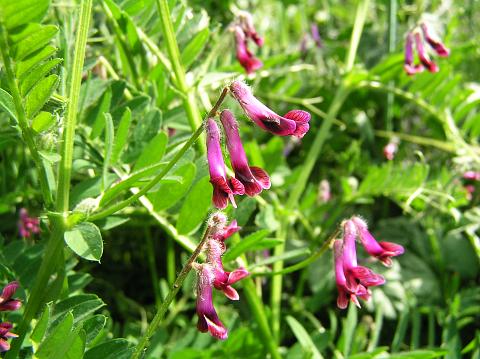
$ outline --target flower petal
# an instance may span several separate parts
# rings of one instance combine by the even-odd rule
[[[216,323],[208,318],[207,316],[203,317],[205,318],[208,328],[208,330],[212,336],[218,339],[223,340],[227,339],[228,335],[228,331],[227,330],[219,320],[218,323]]]
[[[229,273],[227,283],[229,285],[233,284],[248,276],[249,274],[249,272],[244,268],[239,268]]]
[[[6,341],[2,339],[0,339],[0,352],[5,352],[9,350],[10,348],[10,344]]]
[[[230,299],[235,301],[239,300],[239,296],[237,291],[232,287],[228,285],[224,287],[223,288],[222,290],[226,297]]]
[[[252,166],[251,165],[250,170],[257,181],[259,182],[263,189],[268,189],[272,186],[271,185],[270,179],[268,173],[260,167]]]
[[[8,300],[14,295],[19,286],[19,284],[17,281],[13,281],[13,282],[8,283],[4,288],[0,297],[0,303]]]

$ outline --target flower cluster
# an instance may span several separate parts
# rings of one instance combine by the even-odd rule
[[[237,16],[236,20],[231,27],[231,31],[234,33],[236,46],[236,55],[237,59],[244,69],[249,74],[257,70],[263,66],[263,63],[257,58],[253,54],[248,47],[248,39],[252,40],[258,47],[262,47],[264,42],[263,38],[258,35],[253,23],[253,18],[251,14],[244,11],[240,11]]]
[[[431,59],[426,48],[425,48],[424,43],[426,42],[437,55],[441,57],[448,57],[450,52],[441,41],[440,39],[433,35],[431,29],[424,23],[422,23],[407,34],[405,45],[405,56],[404,69],[408,75],[412,75],[416,73],[421,72],[426,68],[428,71],[433,73],[438,72],[439,68],[437,64]],[[416,49],[420,63],[414,64],[414,43],[415,42]]]
[[[40,225],[39,218],[29,216],[27,209],[21,208],[19,212],[18,228],[20,236],[24,238],[29,238],[34,234],[38,234],[40,231]]]
[[[336,281],[338,291],[337,306],[344,310],[348,305],[349,300],[356,304],[360,308],[358,297],[367,301],[371,295],[369,287],[381,285],[385,283],[385,279],[380,275],[375,273],[370,269],[366,267],[358,265],[356,251],[356,239],[359,238],[367,253],[381,261],[386,266],[391,266],[392,262],[390,258],[404,253],[404,248],[400,245],[389,242],[377,242],[368,230],[367,224],[360,217],[354,217],[343,222],[343,238],[334,242],[335,271]]]
[[[220,115],[220,121],[224,130],[226,144],[230,157],[230,161],[235,177],[228,176],[221,147],[221,133],[216,121],[212,118],[207,119],[206,125],[207,143],[207,158],[209,166],[210,180],[213,186],[213,204],[220,209],[225,209],[229,201],[236,208],[235,195],[243,195],[254,196],[259,194],[264,189],[269,189],[271,185],[269,175],[261,168],[249,165],[240,137],[237,122],[232,112],[228,110],[223,110]],[[254,121],[262,129],[281,136],[293,135],[302,138],[309,129],[310,114],[300,110],[292,110],[282,117],[274,112],[254,97],[247,85],[242,82],[234,81],[229,88],[232,95],[239,103],[248,117]]]
[[[228,332],[226,328],[220,320],[213,304],[213,290],[214,288],[223,292],[228,299],[233,300],[239,300],[239,296],[236,290],[231,285],[235,283],[249,275],[246,269],[241,267],[231,272],[225,271],[222,261],[222,256],[226,249],[225,240],[240,229],[235,220],[228,225],[225,224],[227,220],[223,213],[219,212],[212,215],[209,225],[210,233],[205,246],[206,257],[207,259],[204,264],[194,263],[193,266],[197,273],[197,295],[196,310],[198,317],[197,327],[200,332],[209,332],[214,337],[223,340],[227,338]]]
[[[4,287],[0,296],[0,311],[13,311],[18,310],[21,306],[21,301],[17,299],[12,298],[18,288],[19,283],[15,281],[10,283],[9,283]],[[17,335],[9,331],[12,329],[12,324],[8,322],[0,322],[0,352],[4,352],[10,350],[10,345],[7,340],[13,337],[17,337]]]

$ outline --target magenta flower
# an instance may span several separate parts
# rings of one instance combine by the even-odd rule
[[[256,44],[258,47],[262,47],[264,43],[264,41],[262,37],[258,35],[253,22],[253,18],[251,14],[245,11],[241,11],[239,14],[239,19],[240,25],[245,34],[247,38],[251,38]]]
[[[405,44],[405,54],[404,69],[408,75],[412,75],[419,72],[422,72],[424,69],[423,65],[420,64],[416,65],[414,63],[413,37],[412,33],[408,33]]]
[[[18,228],[21,237],[25,238],[29,238],[33,234],[37,234],[40,232],[39,219],[40,218],[30,217],[26,208],[21,208],[19,214]]]
[[[357,296],[365,300],[369,300],[369,294],[366,288],[360,285],[356,287],[354,291],[347,287],[347,279],[344,267],[344,248],[342,240],[336,240],[334,243],[335,271],[337,290],[338,290],[337,305],[341,310],[347,308],[350,299],[356,306],[360,307],[360,304],[357,298]]]
[[[291,135],[302,138],[309,129],[309,121],[311,117],[309,113],[301,110],[293,110],[282,116],[278,115],[254,97],[248,86],[242,82],[235,81],[230,85],[230,89],[233,96],[239,103],[248,117],[263,129],[276,135],[285,136]]]
[[[197,327],[199,331],[204,333],[208,331],[212,336],[221,340],[227,339],[228,335],[227,330],[219,318],[213,305],[212,294],[213,296],[213,282],[215,277],[213,267],[209,264],[202,264],[194,263],[193,267],[197,272],[197,291],[196,312],[198,316],[198,320]]]
[[[217,230],[211,234],[212,238],[221,243],[223,249],[225,252],[226,247],[224,241],[242,228],[238,225],[236,220],[233,220],[229,225],[225,226],[222,227]]]
[[[239,296],[236,290],[230,286],[249,275],[249,272],[244,268],[239,268],[231,272],[224,271],[222,260],[221,258],[225,250],[223,243],[211,238],[206,245],[207,262],[214,268],[214,279],[213,284],[216,289],[223,291],[226,297],[232,300],[238,300]]]
[[[12,299],[12,298],[19,286],[19,284],[16,280],[7,284],[3,289],[0,298],[0,311],[14,311],[20,308],[22,304],[20,300],[16,299]]]
[[[247,41],[244,31],[238,26],[235,26],[234,30],[235,34],[236,48],[236,55],[237,59],[244,69],[249,74],[254,72],[263,66],[263,63],[250,52],[248,48]]]
[[[353,217],[352,220],[358,232],[361,242],[365,249],[370,255],[375,257],[379,259],[385,266],[391,266],[392,262],[391,257],[400,255],[404,253],[404,248],[400,245],[394,243],[388,242],[377,242],[370,232],[368,230],[367,224],[363,220],[358,217]]]
[[[443,57],[448,57],[451,51],[447,48],[445,46],[439,39],[433,36],[429,30],[428,26],[424,23],[422,23],[421,26],[425,39],[427,42],[437,54],[438,56]]]
[[[467,171],[463,174],[463,178],[467,180],[469,180],[480,181],[480,172],[472,171]]]
[[[249,166],[248,162],[238,131],[238,125],[232,113],[228,110],[221,111],[220,117],[225,133],[227,148],[230,155],[230,160],[233,170],[235,173],[235,178],[243,184],[245,192],[248,196],[254,196],[262,192],[263,189],[269,189],[271,185],[269,176],[263,169],[253,166]]]
[[[226,207],[229,200],[235,208],[236,206],[234,195],[241,195],[245,193],[244,185],[238,180],[227,176],[222,151],[220,145],[220,132],[215,120],[210,118],[207,122],[207,154],[210,176],[210,181],[213,186],[213,202],[216,207],[222,209]]]
[[[336,281],[339,294],[337,300],[337,306],[341,309],[346,309],[349,299],[360,308],[360,304],[357,297],[366,300],[370,299],[370,295],[369,287],[376,286],[384,284],[385,280],[382,276],[375,273],[368,268],[362,266],[358,266],[357,261],[355,241],[357,234],[353,221],[349,220],[343,224],[344,232],[343,241],[337,240],[334,244],[335,266]]]
[[[10,332],[10,329],[12,329],[12,324],[8,322],[3,322],[1,323],[0,324],[0,352],[5,352],[9,350],[10,348],[10,344],[7,340],[10,338],[14,338],[19,336],[15,334]]]
[[[438,65],[432,60],[430,58],[425,48],[424,47],[423,40],[422,36],[420,32],[416,31],[414,35],[416,47],[419,59],[423,66],[430,72],[434,73],[439,71]]]

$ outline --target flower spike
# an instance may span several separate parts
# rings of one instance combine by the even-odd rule
[[[208,331],[214,337],[221,340],[227,339],[228,335],[228,331],[220,320],[213,305],[213,298],[212,300],[213,290],[214,272],[212,266],[209,264],[202,264],[194,263],[193,266],[197,273],[197,297],[196,310],[198,317],[197,327],[199,331],[204,333]]]
[[[18,228],[20,236],[24,238],[28,238],[35,234],[40,233],[40,223],[39,218],[30,217],[26,208],[21,208],[19,212]]]
[[[287,136],[292,135],[301,138],[309,131],[309,122],[311,117],[309,113],[301,110],[294,110],[290,111],[283,116],[277,114],[262,103],[254,96],[249,88],[245,83],[238,81],[234,81],[230,86],[230,90],[233,96],[238,102],[248,117],[264,130],[280,136]]]
[[[207,119],[207,154],[210,176],[210,181],[213,186],[213,203],[217,208],[222,209],[226,207],[229,200],[235,208],[236,206],[234,195],[241,195],[245,193],[244,185],[238,180],[227,176],[223,156],[220,145],[220,131],[214,119]]]
[[[222,124],[224,128],[226,139],[227,148],[230,155],[230,159],[232,167],[235,173],[235,178],[243,184],[245,192],[248,196],[254,196],[260,193],[264,189],[269,189],[271,185],[269,175],[262,169],[254,166],[250,167],[238,132],[238,124],[235,119],[233,114],[228,110],[223,110],[220,116]]]

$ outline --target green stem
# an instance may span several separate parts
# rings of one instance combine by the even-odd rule
[[[330,129],[341,107],[351,90],[350,85],[346,85],[346,80],[353,67],[357,51],[365,21],[369,4],[369,0],[361,0],[358,5],[349,48],[346,61],[346,73],[343,80],[336,92],[325,119],[315,137],[308,153],[297,181],[286,203],[286,209],[291,210],[295,208],[306,186],[308,179],[319,156],[323,146],[330,132]],[[280,309],[282,290],[283,276],[277,275],[272,279],[270,300],[271,302],[272,318],[271,318],[273,334],[277,341],[279,340],[280,326]],[[278,238],[283,239],[282,243],[274,248],[274,256],[280,256],[284,253],[286,239],[288,235],[289,223],[288,218],[283,218],[280,228],[277,234]],[[282,261],[276,261],[273,266],[273,272],[282,272],[284,263]]]
[[[9,55],[10,49],[9,51],[7,31],[3,24],[0,21],[0,50],[4,65],[7,83],[14,103],[17,120],[22,132],[23,138],[28,147],[38,172],[40,185],[43,199],[47,208],[53,204],[52,194],[50,192],[48,184],[47,175],[37,148],[34,138],[32,130],[30,127],[20,93],[17,80],[15,77],[13,66]]]
[[[245,278],[243,281],[243,285],[244,293],[251,309],[253,313],[253,317],[256,321],[258,325],[260,334],[264,343],[263,343],[267,348],[270,354],[272,359],[280,359],[281,357],[275,340],[270,331],[268,319],[265,313],[265,310],[262,302],[257,294],[256,290],[255,285],[252,278]]]
[[[388,13],[388,53],[390,54],[395,51],[396,43],[397,19],[396,17],[397,13],[397,0],[389,0]],[[387,94],[386,113],[385,119],[386,123],[385,127],[387,131],[393,131],[393,121],[394,99],[394,94],[390,92]],[[388,84],[393,87],[395,86],[395,81],[393,80]]]
[[[355,17],[355,21],[351,37],[349,49],[347,54],[346,65],[346,73],[350,72],[353,68],[354,63],[359,44],[367,14],[370,0],[361,0],[358,4]]]
[[[191,136],[181,149],[177,153],[162,171],[140,190],[126,199],[99,212],[89,217],[88,220],[93,221],[101,219],[114,213],[126,207],[134,202],[145,194],[158,183],[183,156],[187,150],[191,147],[200,136],[205,129],[202,123]],[[210,112],[208,113],[207,118],[215,116],[216,113],[219,107],[227,95],[228,89],[224,88],[218,100]]]
[[[388,131],[376,130],[375,135],[380,137],[389,138],[396,137],[402,140],[421,145],[434,147],[443,151],[451,153],[455,153],[456,149],[455,145],[450,143],[430,138],[412,135],[407,134],[403,133]]]
[[[72,79],[69,95],[70,100],[67,106],[67,116],[65,121],[64,136],[62,148],[62,159],[60,163],[57,192],[56,211],[64,214],[60,217],[52,218],[52,235],[47,244],[43,258],[25,309],[23,319],[17,330],[19,337],[13,341],[10,351],[7,353],[6,358],[12,359],[17,357],[21,346],[25,337],[31,322],[43,304],[48,281],[58,262],[56,259],[63,247],[63,240],[65,228],[65,221],[67,217],[69,206],[69,195],[73,153],[74,136],[75,130],[79,95],[87,38],[92,6],[92,0],[84,0],[81,5],[81,9],[79,19],[79,25],[76,38]]]
[[[148,327],[146,332],[139,342],[131,359],[136,359],[140,358],[145,348],[147,347],[149,340],[155,333],[170,305],[180,289],[184,281],[192,268],[192,265],[199,255],[206,241],[209,237],[211,230],[209,226],[205,232],[200,242],[179,274],[167,296],[164,301],[158,309],[156,314]]]
[[[79,20],[79,25],[75,42],[74,59],[72,74],[72,78],[69,93],[69,101],[67,105],[67,112],[64,124],[64,133],[61,150],[62,157],[59,166],[56,206],[57,211],[62,212],[66,216],[69,210],[69,196],[74,144],[74,140],[81,84],[86,45],[91,14],[92,0],[83,0]]]
[[[160,16],[162,31],[164,36],[169,57],[175,76],[178,88],[181,93],[184,94],[184,106],[190,126],[192,130],[198,128],[202,122],[201,116],[196,102],[194,89],[188,86],[186,81],[185,70],[181,62],[181,57],[172,22],[167,0],[156,0],[157,8]],[[200,141],[198,147],[201,153],[206,153],[205,141]]]
[[[327,239],[317,251],[304,260],[300,262],[285,268],[279,271],[273,272],[275,271],[267,272],[257,272],[251,274],[255,277],[260,276],[265,276],[270,277],[282,275],[294,272],[304,268],[312,263],[321,257],[329,248],[332,242],[339,234],[339,229],[334,234]]]

